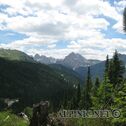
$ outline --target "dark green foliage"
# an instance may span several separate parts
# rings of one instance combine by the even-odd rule
[[[73,83],[78,83],[82,82],[82,81],[77,73],[73,70],[67,67],[63,66],[59,64],[51,64],[49,65],[56,73],[60,74],[60,75],[68,80],[69,80]]]
[[[91,74],[90,67],[88,67],[87,78],[86,84],[86,88],[87,92],[91,92],[92,86]]]
[[[22,110],[24,107],[28,106],[32,106],[33,103],[36,103],[42,100],[50,100],[53,105],[55,109],[58,109],[60,105],[59,103],[63,100],[63,92],[65,92],[67,88],[68,92],[68,95],[72,96],[73,92],[73,83],[72,83],[69,81],[67,81],[63,78],[57,73],[50,68],[48,66],[37,63],[24,62],[20,61],[11,61],[3,59],[0,59],[0,97],[1,99],[8,98],[12,99],[13,98],[17,98],[19,99],[19,103],[14,103],[16,104],[12,107],[16,109],[18,108],[18,111]]]
[[[78,109],[79,105],[81,97],[81,93],[80,84],[78,84],[77,89],[77,102],[76,100],[77,104],[77,107]]]
[[[85,109],[89,109],[92,105],[91,97],[92,87],[92,82],[91,78],[90,67],[88,67],[87,75],[87,79],[84,91],[84,99],[85,100],[84,103],[85,101],[84,106]]]
[[[94,84],[92,88],[92,96],[95,97],[97,96],[98,89],[100,85],[100,82],[98,77],[97,77]]]
[[[100,107],[103,109],[110,109],[111,106],[113,102],[113,86],[110,82],[107,76],[106,75],[106,79],[105,77],[104,80],[100,86],[98,92],[98,97],[99,101],[98,99]]]
[[[104,78],[103,82],[100,85],[95,95],[92,96],[93,108],[98,109],[115,109],[120,111],[122,116],[118,119],[119,118],[112,118],[114,119],[108,121],[111,121],[111,125],[118,126],[122,125],[123,126],[126,124],[126,119],[125,121],[126,116],[125,109],[126,109],[126,105],[125,101],[126,101],[125,97],[126,91],[126,85],[124,83],[124,74],[125,68],[123,64],[119,58],[118,56],[118,52],[116,50],[115,52],[112,59],[110,60],[109,60],[107,55],[105,66]]]
[[[109,65],[110,63],[109,67],[108,76],[110,80],[110,81],[114,86],[114,87],[118,85],[118,86],[121,85],[121,84],[123,80],[123,76],[125,71],[125,67],[123,63],[119,58],[118,53],[116,50],[115,52],[112,59],[111,58]]]
[[[78,83],[77,87],[75,87],[75,91],[74,96],[73,96],[71,101],[69,102],[71,102],[70,105],[71,105],[70,108],[73,109],[79,109],[80,105],[81,97],[81,85]]]
[[[33,109],[30,107],[26,107],[24,110],[24,113],[29,117],[27,118],[31,119],[33,114]]]
[[[118,110],[119,112],[120,110],[121,116],[119,119],[116,119],[116,118],[111,121],[115,124],[124,125],[126,124],[126,84],[125,82],[121,89],[118,90],[118,94],[117,92],[114,99],[114,109]]]
[[[108,75],[109,69],[109,64],[110,66],[109,61],[109,56],[107,55],[105,63],[105,73],[103,73]]]
[[[97,76],[95,83],[95,85],[94,85],[96,89],[98,89],[100,84],[99,78]]]
[[[126,33],[126,9],[125,7],[123,14],[123,28]]]
[[[110,82],[107,76],[106,75],[102,83],[100,84],[99,88],[96,89],[96,91],[92,97],[93,107],[93,108],[98,109],[109,109],[110,108],[112,103],[113,103],[113,86]]]

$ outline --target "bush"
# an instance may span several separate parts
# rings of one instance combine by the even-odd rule
[[[19,117],[14,114],[12,114],[12,113],[8,111],[3,111],[5,112],[0,112],[0,126],[28,126],[28,122],[25,120]]]

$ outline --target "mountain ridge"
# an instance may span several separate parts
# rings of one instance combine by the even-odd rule
[[[68,67],[74,70],[75,69],[79,67],[84,67],[93,65],[98,63],[102,61],[98,60],[89,59],[89,60],[82,56],[81,54],[72,52],[71,53],[67,55],[64,59],[56,59],[52,57],[47,57],[42,55],[40,56],[41,55],[36,55],[34,56],[34,60],[35,60],[41,63],[48,64],[55,64],[53,63],[57,64],[60,64],[66,67]]]
[[[60,74],[64,74],[64,72],[70,76],[70,74],[80,78],[82,81],[87,75],[87,67],[90,66],[91,70],[92,77],[95,79],[97,77],[103,78],[103,73],[104,69],[105,61],[103,61],[88,59],[88,60],[79,54],[73,52],[68,55],[63,59],[59,60],[51,57],[41,56],[37,54],[36,57],[37,59],[43,57],[44,61],[46,59],[45,63],[39,61],[35,59],[35,58],[28,55],[23,52],[16,50],[0,49],[0,57],[8,60],[21,61],[27,62],[40,63],[45,64],[52,68],[54,71],[58,71]],[[124,54],[119,54],[120,61],[121,59],[125,64],[126,66],[126,55]]]
[[[37,62],[33,59],[34,58],[21,51],[17,50],[6,49],[0,48],[0,57],[8,60],[12,60],[13,62],[13,60],[20,61],[33,62]]]

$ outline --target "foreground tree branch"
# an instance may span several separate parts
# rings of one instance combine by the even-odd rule
[[[123,28],[126,33],[126,7],[125,7],[123,15]]]

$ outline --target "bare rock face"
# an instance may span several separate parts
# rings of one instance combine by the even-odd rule
[[[30,126],[47,126],[49,118],[48,117],[48,112],[49,102],[47,101],[41,101],[41,102],[35,105],[33,105],[33,116],[30,122]]]

